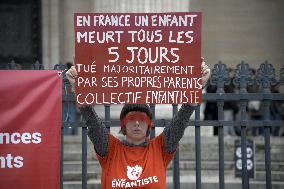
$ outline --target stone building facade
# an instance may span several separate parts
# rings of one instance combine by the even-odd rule
[[[202,54],[208,64],[212,66],[220,60],[227,64],[230,67],[234,67],[243,60],[250,64],[252,67],[256,68],[266,60],[273,64],[276,69],[276,74],[279,74],[280,66],[283,65],[284,57],[284,40],[283,36],[284,30],[284,13],[282,9],[284,6],[284,1],[278,0],[253,0],[249,1],[243,0],[217,0],[213,1],[207,0],[202,1],[198,0],[80,0],[17,0],[13,1],[3,0],[0,3],[0,65],[6,63],[10,57],[16,57],[16,61],[26,69],[30,69],[28,63],[37,60],[43,63],[45,69],[52,69],[55,64],[73,61],[74,53],[74,41],[73,14],[77,12],[100,12],[104,13],[109,12],[115,13],[134,12],[144,13],[149,12],[182,12],[195,11],[202,12],[203,19],[202,30]],[[171,115],[170,112],[165,115],[161,115],[157,114],[157,118]],[[163,107],[157,107],[158,110]]]
[[[249,1],[241,0],[237,1],[229,0],[204,1],[192,0],[113,0],[86,0],[82,1],[70,0],[42,0],[42,46],[43,62],[45,66],[51,68],[53,64],[60,62],[72,61],[74,50],[73,15],[74,12],[153,12],[176,12],[199,11],[203,12],[202,39],[202,54],[211,66],[220,60],[233,67],[243,60],[256,67],[266,60],[274,64],[278,71],[284,59],[284,41],[283,37],[284,27],[284,14],[280,7],[284,7],[284,2],[278,0],[264,1],[255,0]]]
[[[276,70],[279,70],[284,58],[284,40],[283,36],[284,30],[283,13],[284,2],[280,0],[253,0],[249,1],[241,0],[236,1],[232,0],[199,1],[197,0],[84,0],[80,1],[74,0],[1,0],[0,5],[0,64],[7,62],[13,57],[21,64],[26,61],[37,59],[44,64],[45,68],[50,69],[56,64],[60,62],[72,61],[74,54],[74,45],[73,14],[76,12],[115,12],[119,13],[128,12],[176,12],[199,11],[203,13],[202,36],[202,54],[206,59],[208,64],[212,65],[216,63],[220,60],[233,67],[243,60],[247,62],[255,68],[260,64],[266,60],[275,65]]]

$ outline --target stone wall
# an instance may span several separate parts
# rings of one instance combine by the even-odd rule
[[[43,62],[47,68],[59,62],[73,61],[74,49],[73,12],[174,12],[201,11],[203,14],[202,52],[208,63],[212,65],[216,63],[220,60],[233,67],[242,60],[246,61],[256,68],[263,62],[267,60],[274,64],[278,71],[284,59],[284,39],[282,36],[284,32],[284,24],[283,20],[284,13],[281,9],[284,5],[284,1],[278,0],[253,0],[249,1],[241,0],[236,1],[232,0],[219,0],[213,1],[207,0],[203,1],[193,0],[143,0],[86,0],[82,1],[70,0],[42,0],[42,18],[43,48]]]
[[[284,12],[280,9],[284,6],[284,1],[280,0],[252,0],[248,1],[242,0],[217,0],[213,1],[207,0],[202,1],[196,0],[128,0],[85,0],[81,1],[73,0],[42,0],[43,65],[49,70],[56,64],[60,62],[73,61],[74,47],[73,14],[76,12],[175,12],[200,11],[203,13],[202,38],[202,53],[205,58],[207,63],[212,66],[220,60],[234,68],[239,63],[243,60],[250,64],[251,67],[258,68],[261,63],[267,60],[275,66],[277,77],[279,74],[280,66],[283,65],[284,55],[284,40],[283,36],[284,30],[284,24],[283,20]],[[171,106],[161,107],[157,106],[158,110],[170,110]],[[191,135],[195,131],[187,129],[186,135]],[[171,111],[162,116],[171,117]],[[213,132],[207,130],[202,133],[211,133]]]
[[[202,50],[204,56],[210,64],[216,63],[220,60],[234,68],[242,60],[246,61],[255,68],[258,68],[260,64],[267,60],[275,66],[277,74],[279,73],[280,65],[283,65],[284,55],[284,40],[283,36],[284,30],[284,21],[283,23],[284,14],[283,10],[284,5],[284,1],[278,0],[252,0],[248,1],[244,0],[217,0],[213,1],[207,0],[202,1],[196,0],[191,0],[190,7],[190,11],[199,11],[203,12],[203,17]]]

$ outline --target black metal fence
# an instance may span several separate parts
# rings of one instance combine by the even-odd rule
[[[282,118],[276,120],[271,118],[271,106],[274,101],[284,101],[284,93],[276,93],[270,89],[284,85],[284,65],[281,67],[278,81],[275,77],[276,73],[273,65],[266,62],[260,65],[255,74],[247,63],[242,62],[236,66],[234,77],[230,78],[227,66],[220,61],[212,70],[210,84],[217,87],[216,93],[206,93],[202,95],[203,101],[215,101],[217,104],[218,116],[218,120],[210,120],[200,121],[200,105],[195,108],[195,119],[189,122],[189,126],[195,126],[195,142],[196,184],[196,189],[201,189],[201,143],[200,130],[201,126],[218,126],[219,164],[219,189],[225,189],[224,174],[224,135],[223,131],[224,127],[240,127],[242,159],[242,189],[249,189],[249,182],[247,169],[246,132],[247,128],[260,127],[264,127],[265,155],[266,189],[272,189],[271,170],[271,163],[270,142],[271,128],[284,126],[283,116],[284,112],[282,112]],[[82,121],[76,122],[69,122],[63,121],[62,126],[62,130],[67,127],[82,127],[82,188],[87,189],[87,128]],[[239,105],[240,116],[239,120],[229,121],[224,121],[224,103],[227,101],[237,101]],[[262,102],[262,120],[254,120],[248,119],[247,112],[248,101],[257,100]],[[173,181],[175,189],[180,188],[179,151],[178,150],[173,161]],[[70,87],[67,80],[63,79],[64,84],[63,87],[63,102],[74,103],[75,99],[74,94],[70,94],[66,89]],[[105,105],[105,123],[107,127],[112,127],[119,124],[117,120],[112,120],[110,116],[110,105]],[[150,137],[154,137],[155,127],[164,127],[169,120],[155,120],[155,104],[150,105],[153,112],[154,118],[154,126]],[[62,141],[61,152],[61,189],[63,189],[63,174],[64,144]],[[224,87],[228,85],[233,85],[237,87],[237,91],[233,93],[225,93]],[[7,65],[6,69],[18,69],[14,61]],[[67,68],[65,65],[56,65],[54,69],[63,71]],[[31,69],[43,69],[43,66],[38,63],[33,64]],[[259,90],[251,92],[247,90],[251,86],[258,86]],[[178,104],[172,104],[174,116],[178,110]],[[64,136],[62,131],[61,139],[63,142]]]

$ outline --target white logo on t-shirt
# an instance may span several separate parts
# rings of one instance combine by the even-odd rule
[[[137,165],[133,167],[127,166],[127,175],[130,180],[137,180],[141,175],[143,170],[142,167],[141,167]]]

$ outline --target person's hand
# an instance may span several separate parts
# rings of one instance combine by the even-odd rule
[[[207,82],[210,77],[210,73],[211,71],[208,65],[207,66],[204,60],[204,58],[201,58],[202,63],[201,66],[202,82],[202,86],[204,87],[207,83]]]
[[[66,72],[66,76],[70,83],[73,88],[75,84],[75,80],[78,76],[77,70],[76,70],[75,66],[73,66]]]

